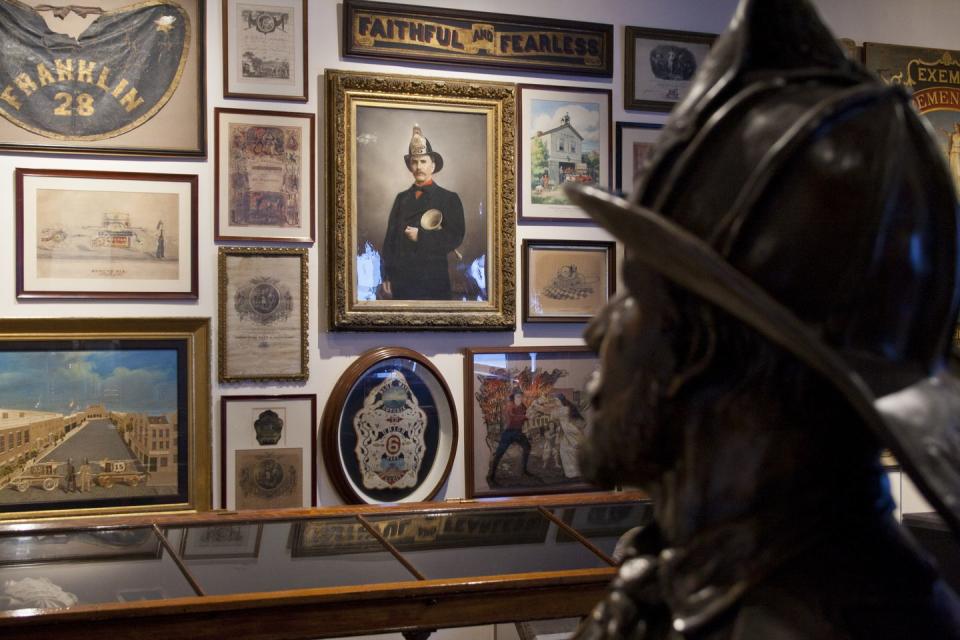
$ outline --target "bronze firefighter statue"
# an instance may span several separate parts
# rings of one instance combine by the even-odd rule
[[[589,186],[567,187],[571,197],[624,244],[623,279],[627,289],[590,324],[586,340],[601,354],[602,368],[593,383],[593,421],[582,459],[585,475],[605,484],[621,483],[645,488],[653,500],[655,520],[629,540],[626,557],[607,597],[577,631],[577,639],[741,639],[960,638],[960,604],[923,553],[893,519],[894,505],[878,454],[886,446],[956,535],[960,525],[960,385],[947,369],[957,311],[958,237],[956,194],[943,158],[903,89],[884,85],[846,57],[807,0],[743,0],[727,32],[720,37],[648,158],[629,202]]]

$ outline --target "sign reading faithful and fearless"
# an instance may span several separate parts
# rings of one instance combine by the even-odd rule
[[[70,12],[99,14],[95,21],[77,38],[51,31],[37,10],[14,0],[0,0],[0,40],[3,44],[3,54],[0,58],[0,115],[21,128],[48,138],[62,141],[101,140],[117,136],[138,127],[151,118],[167,103],[179,83],[187,60],[191,26],[187,12],[175,2],[155,0],[117,11],[107,11],[86,7],[66,7]]]
[[[491,66],[612,77],[612,26],[605,24],[565,21],[539,17],[509,16],[498,14],[356,0],[344,0],[344,55],[481,66]]]

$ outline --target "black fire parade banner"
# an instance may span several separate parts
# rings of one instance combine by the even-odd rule
[[[571,74],[612,77],[613,25],[446,9],[355,0],[344,0],[343,55],[421,62],[521,69]]]
[[[52,31],[39,12],[52,7],[30,7],[16,0],[0,0],[0,40],[3,44],[3,54],[0,58],[0,115],[19,127],[51,139],[64,141],[101,140],[118,136],[139,126],[154,116],[172,96],[179,82],[187,59],[190,37],[190,21],[186,12],[175,2],[153,0],[117,11],[102,11],[88,7],[65,7],[64,12],[97,13],[96,19],[76,38]]]

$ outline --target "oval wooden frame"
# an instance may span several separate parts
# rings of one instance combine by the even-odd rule
[[[423,355],[413,350],[401,347],[378,347],[362,354],[350,365],[337,381],[325,405],[320,424],[323,462],[328,476],[341,498],[348,504],[386,504],[369,500],[369,496],[362,495],[355,491],[343,473],[338,439],[340,418],[344,404],[350,391],[358,380],[371,368],[382,361],[394,358],[405,358],[424,366],[436,379],[446,397],[450,411],[452,442],[441,478],[422,501],[432,500],[447,481],[451,472],[459,438],[459,428],[455,402],[446,381],[435,366]]]

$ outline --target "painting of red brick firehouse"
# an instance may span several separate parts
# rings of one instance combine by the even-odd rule
[[[0,509],[8,511],[95,506],[165,503],[181,492],[178,459],[180,437],[179,416],[178,350],[165,348],[97,349],[77,351],[62,350],[0,350]]]
[[[582,491],[592,489],[582,479],[577,457],[583,441],[589,403],[586,386],[598,365],[596,356],[586,348],[570,347],[540,347],[534,348],[469,349],[466,354],[467,364],[467,497],[514,495]]]

